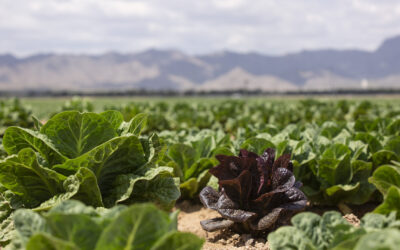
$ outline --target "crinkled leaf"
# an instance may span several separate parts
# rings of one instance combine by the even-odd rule
[[[4,246],[8,245],[13,238],[14,236],[14,225],[12,217],[13,217],[13,214],[9,214],[9,216],[1,220],[0,225],[0,246],[4,247]]]
[[[219,197],[219,193],[216,190],[209,186],[206,186],[206,187],[202,189],[199,196],[200,200],[205,207],[215,210],[217,210],[217,205]]]
[[[285,249],[311,250],[317,250],[317,247],[315,247],[309,238],[301,231],[295,228],[291,227],[283,226],[285,227],[280,227],[277,231],[273,232],[268,235],[268,239],[269,245],[272,250]]]
[[[100,113],[100,117],[101,116],[111,124],[115,131],[117,131],[120,126],[124,121],[123,114],[122,116],[121,112],[113,110],[110,110]]]
[[[3,144],[5,149],[9,155],[16,154],[21,150],[25,148],[31,148],[36,151],[39,152],[42,157],[47,160],[48,164],[56,164],[64,162],[67,158],[58,151],[55,146],[48,137],[38,132],[27,129],[16,127],[8,127],[4,135]]]
[[[220,164],[208,171],[219,179],[219,193],[210,187],[205,187],[200,193],[200,200],[206,207],[217,210],[223,218],[228,219],[237,223],[247,223],[244,227],[251,231],[259,231],[271,228],[276,224],[283,223],[294,213],[300,211],[306,206],[307,200],[303,192],[298,189],[302,186],[300,182],[296,182],[292,172],[293,166],[290,160],[290,155],[284,154],[275,160],[275,150],[271,148],[267,148],[260,156],[255,153],[245,149],[241,149],[238,157],[233,156],[217,155],[216,157]],[[209,227],[203,227],[211,229],[215,227],[219,227],[218,222]],[[212,220],[206,223],[214,223]]]
[[[87,204],[97,207],[99,206],[103,206],[102,197],[99,188],[97,184],[97,180],[92,171],[86,168],[81,168],[75,175],[71,175],[65,180],[63,184],[65,192],[56,195],[51,198],[45,202],[41,203],[39,207],[33,209],[34,211],[38,211],[47,210],[58,204],[59,204],[63,201],[71,199],[81,200]]]
[[[0,183],[9,190],[18,195],[21,196],[28,206],[35,206],[55,195],[63,191],[63,182],[66,178],[66,177],[50,169],[41,166],[38,162],[35,152],[30,148],[25,148],[18,153],[18,155],[14,155],[0,162]]]
[[[146,126],[148,117],[148,115],[143,113],[139,113],[141,114],[138,114],[134,117],[128,122],[122,122],[119,128],[119,134],[122,135],[133,134],[139,136],[143,130]]]
[[[174,227],[174,223],[167,214],[157,209],[153,206],[148,204],[141,204],[129,208],[121,212],[117,218],[109,225],[105,228],[100,237],[95,248],[96,250],[123,249],[149,249],[156,244],[156,243],[162,236],[171,231],[176,230]]]
[[[141,138],[140,141],[142,145],[144,153],[145,153],[145,159],[147,159],[147,165],[153,165],[159,163],[163,158],[166,152],[167,148],[167,146],[163,143],[162,143],[157,135],[158,134],[153,133],[147,138]]]
[[[67,111],[58,114],[51,118],[41,129],[40,133],[45,134],[52,142],[57,150],[69,158],[75,158],[89,151],[99,145],[117,136],[117,134],[112,124],[107,121],[103,116],[93,113],[80,113],[76,111]]]
[[[16,232],[15,238],[12,243],[14,246],[18,246],[22,248],[25,246],[30,237],[36,233],[41,232],[45,232],[47,229],[46,220],[36,213],[31,210],[27,209],[18,209],[14,214],[13,218],[13,222]]]
[[[141,173],[146,162],[144,151],[139,139],[135,136],[120,136],[112,139],[96,147],[80,157],[66,161],[64,164],[54,166],[53,169],[66,174],[74,174],[80,167],[85,167],[91,170],[97,178],[98,183],[102,192],[103,193],[107,194],[110,185],[115,179],[117,175],[130,173],[135,174]]]
[[[361,237],[354,249],[357,250],[375,249],[396,250],[399,248],[400,244],[400,231],[395,229],[390,229],[390,228],[384,230],[367,234]]]
[[[396,219],[396,211],[394,211],[387,215],[378,214],[374,213],[368,213],[361,218],[360,226],[364,228],[368,231],[373,231],[377,229],[389,228],[390,227],[396,228],[400,228],[400,221]]]
[[[151,201],[155,202],[164,208],[168,209],[172,207],[180,195],[179,189],[176,184],[172,176],[172,169],[167,167],[160,167],[156,168],[151,168],[142,176],[130,174],[117,176],[112,186],[110,194],[106,199],[106,204],[110,206],[114,204],[128,201],[132,202],[134,201],[138,202]]]
[[[46,232],[51,232],[51,235],[65,241],[71,242],[80,247],[80,249],[87,250],[94,249],[96,244],[99,237],[102,232],[103,228],[97,223],[88,215],[82,214],[68,214],[68,217],[64,214],[58,214],[54,212],[44,216],[46,222],[47,228]]]
[[[284,212],[284,208],[278,207],[279,208],[275,208],[266,215],[259,220],[258,220],[254,223],[250,223],[250,227],[254,230],[262,230],[267,229],[273,226],[277,221],[280,217],[282,212]]]

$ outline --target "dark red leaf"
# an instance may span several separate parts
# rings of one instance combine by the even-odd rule
[[[227,219],[221,218],[212,218],[214,219],[204,220],[200,222],[200,223],[203,229],[209,232],[213,232],[219,230],[231,227],[234,223],[233,221]]]
[[[275,150],[271,148],[267,148],[260,157],[252,152],[242,149],[238,157],[234,156],[225,156],[219,155],[217,158],[220,164],[209,171],[219,179],[219,192],[209,188],[204,188],[200,195],[200,200],[206,207],[217,210],[224,219],[215,219],[202,222],[203,229],[210,231],[234,226],[233,229],[242,228],[252,231],[258,231],[272,228],[277,223],[282,223],[296,212],[302,210],[306,206],[307,200],[303,192],[299,190],[302,184],[296,181],[292,171],[293,165],[290,161],[290,154],[281,155],[275,162]]]
[[[291,171],[289,168],[291,166],[289,166],[291,162],[290,161],[290,154],[285,154],[281,156],[274,162],[273,167],[274,170],[278,168],[285,168]]]
[[[251,175],[249,171],[248,170],[244,170],[237,178],[229,180],[223,180],[219,181],[219,183],[220,187],[224,189],[225,193],[234,201],[245,207],[249,200],[249,196],[251,191],[252,184]]]
[[[216,191],[212,188],[208,186],[204,187],[206,188],[203,188],[199,195],[200,199],[200,200],[205,207],[212,209],[217,210],[217,204],[219,197],[219,195],[217,191]]]

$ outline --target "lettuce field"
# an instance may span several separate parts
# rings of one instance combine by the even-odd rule
[[[301,249],[305,250],[346,249],[400,249],[400,99],[307,99],[303,98],[281,99],[210,99],[206,98],[186,99],[73,99],[0,99],[0,249],[178,249],[182,250],[209,249]]]

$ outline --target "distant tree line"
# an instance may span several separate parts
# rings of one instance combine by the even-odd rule
[[[314,96],[323,95],[377,95],[381,94],[384,95],[396,95],[400,94],[400,89],[347,89],[312,91],[309,90],[305,91],[270,92],[266,92],[258,90],[236,90],[228,91],[230,90],[220,91],[190,91],[162,90],[141,90],[133,89],[131,90],[120,90],[98,91],[70,91],[64,90],[60,91],[48,90],[7,91],[0,91],[0,97],[8,97],[12,96],[21,97],[58,97],[81,96],[137,96],[147,96],[151,97],[162,96],[166,97],[183,96],[233,96],[237,95],[242,96],[265,96],[286,95],[290,96],[303,95],[310,95]]]

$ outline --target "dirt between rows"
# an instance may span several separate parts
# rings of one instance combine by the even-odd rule
[[[237,249],[244,250],[266,250],[270,249],[265,237],[263,238],[254,238],[249,234],[240,234],[227,230],[219,232],[214,232],[210,233],[205,231],[201,228],[200,221],[217,217],[219,217],[219,213],[213,210],[207,209],[200,204],[187,201],[177,203],[176,207],[180,212],[178,218],[178,230],[193,233],[205,239],[205,242],[203,246],[203,250]],[[352,212],[353,213],[342,216],[353,225],[358,226],[360,222],[359,218],[361,218],[364,214],[373,210],[377,206],[373,204],[366,204],[362,206],[351,206]],[[327,211],[334,210],[339,210],[335,207],[314,207],[308,206],[306,211],[314,212],[320,215]]]

